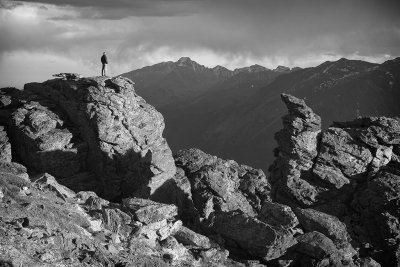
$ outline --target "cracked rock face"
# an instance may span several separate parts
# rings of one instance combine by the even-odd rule
[[[63,180],[67,185],[80,184],[80,188],[93,188],[93,179],[97,184],[97,191],[109,199],[113,199],[130,196],[151,197],[167,181],[173,177],[176,171],[171,151],[162,135],[164,124],[162,115],[135,93],[132,82],[128,79],[99,77],[92,78],[68,77],[64,75],[61,79],[55,79],[40,83],[26,84],[23,92],[19,92],[17,101],[15,91],[3,92],[2,97],[10,103],[18,102],[3,108],[11,113],[11,119],[6,122],[14,136],[16,153],[30,170],[37,173],[48,172]],[[69,184],[68,179],[74,180]]]

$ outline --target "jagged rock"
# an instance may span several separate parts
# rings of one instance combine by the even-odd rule
[[[23,93],[22,91],[12,87],[8,87],[6,88],[1,88],[0,91],[0,107],[1,109],[6,108],[10,108],[14,107],[18,105],[22,99]]]
[[[4,126],[0,126],[0,161],[11,162],[12,158],[11,153],[11,145],[7,136],[7,134],[4,129]]]
[[[132,220],[130,216],[124,212],[117,208],[107,207],[102,209],[102,213],[103,217],[104,227],[114,233],[117,233],[124,237],[128,235],[129,235],[132,230],[130,226]]]
[[[225,266],[240,267],[244,267],[244,265],[233,261],[228,259],[229,253],[230,252],[224,249],[214,248],[212,248],[207,250],[202,250],[200,253],[201,257],[212,266],[218,266],[218,262],[223,262],[227,265]]]
[[[0,173],[7,174],[11,174],[16,176],[25,180],[29,180],[29,177],[27,173],[27,168],[24,166],[18,163],[14,162],[4,162],[0,161]]]
[[[225,212],[221,211],[217,211],[212,213],[205,223],[207,228],[223,237],[226,241],[226,247],[234,252],[261,258],[267,261],[277,258],[284,254],[287,248],[293,246],[296,242],[292,232],[283,230],[278,231],[274,229],[269,225],[253,217],[248,216],[242,212],[236,211]]]
[[[386,266],[400,263],[398,256],[396,254],[400,240],[400,176],[383,170],[381,170],[369,181],[366,189],[356,194],[351,204],[352,208],[360,215],[354,221],[353,230],[359,237],[361,243],[368,244],[371,257]]]
[[[174,234],[175,239],[179,242],[183,244],[188,246],[192,246],[198,248],[207,249],[211,248],[212,243],[211,245],[210,239],[206,237],[195,232],[183,226]]]
[[[207,218],[214,210],[230,211],[238,209],[251,216],[255,216],[260,209],[263,201],[269,199],[269,193],[270,187],[263,172],[244,165],[240,165],[231,160],[226,161],[207,154],[197,149],[180,150],[175,157],[177,166],[183,169],[191,184],[193,202],[201,217]]]
[[[302,169],[309,169],[312,160],[317,154],[317,137],[321,129],[321,118],[317,115],[306,105],[304,101],[287,94],[282,94],[281,98],[288,108],[289,114],[283,117],[283,121],[284,129],[277,133],[275,137],[280,147],[279,148],[280,153],[287,157],[292,158],[297,160],[299,165],[303,167]]]
[[[134,214],[136,220],[141,222],[145,224],[148,224],[166,219],[170,219],[174,218],[177,214],[177,207],[174,205],[163,204],[152,201],[151,200],[134,198],[123,199],[123,206],[127,208],[131,212]]]
[[[261,210],[257,217],[259,220],[264,222],[273,227],[287,229],[291,229],[296,227],[299,223],[299,222],[295,214],[290,207],[282,204],[270,202],[266,201],[262,206]]]
[[[367,168],[373,158],[369,149],[361,145],[360,143],[353,139],[349,133],[339,128],[330,128],[322,134],[321,142],[318,156],[312,172],[319,178],[333,186],[340,188],[344,185],[350,183],[350,179],[362,179],[362,177],[366,178]]]
[[[88,188],[94,184],[87,180],[95,178],[97,185],[96,191],[109,199],[132,196],[149,198],[158,190],[159,195],[163,185],[174,177],[175,169],[172,154],[162,134],[164,123],[162,115],[135,93],[132,81],[119,77],[113,78],[105,77],[83,78],[75,74],[58,74],[61,78],[39,83],[26,84],[23,92],[9,89],[2,89],[1,94],[4,103],[2,109],[12,114],[10,119],[6,120],[15,141],[15,152],[33,173],[48,172],[70,185],[76,184],[76,189]],[[70,184],[65,180],[70,177],[76,180]],[[12,104],[13,101],[20,104]]]
[[[279,145],[277,159],[270,168],[271,174],[270,180],[273,187],[273,195],[279,201],[285,203],[298,202],[304,205],[310,205],[316,202],[317,196],[323,189],[309,183],[304,177],[306,172],[310,170],[314,163],[313,161],[317,154],[317,150],[318,136],[321,130],[321,119],[306,105],[304,101],[289,95],[283,94],[280,96],[288,108],[289,114],[283,117],[283,129],[274,135]]]
[[[375,147],[382,145],[388,146],[395,145],[400,143],[400,122],[398,118],[374,117],[363,117],[352,121],[346,122],[335,122],[332,126],[343,128],[351,131],[354,136],[361,141],[370,146]]]
[[[7,262],[14,266],[164,266],[168,265],[181,266],[205,266],[209,263],[218,266],[225,266],[225,262],[229,262],[226,252],[218,247],[212,248],[206,245],[207,238],[195,233],[188,239],[198,243],[202,247],[186,246],[178,241],[173,237],[182,227],[182,222],[173,218],[176,213],[176,207],[169,213],[170,205],[160,204],[145,199],[142,203],[151,204],[145,207],[159,205],[160,211],[156,220],[142,220],[150,223],[146,224],[136,220],[136,216],[125,206],[107,201],[99,197],[93,192],[80,192],[76,194],[67,188],[59,184],[52,176],[45,174],[38,177],[31,177],[34,182],[17,176],[0,166],[0,265]],[[232,266],[242,266],[233,262]],[[143,209],[143,204],[137,211]],[[213,260],[207,257],[213,255]],[[139,218],[150,218],[145,216]],[[198,252],[199,247],[202,251]]]
[[[330,256],[338,253],[337,249],[334,244],[333,241],[321,233],[316,231],[313,231],[297,237],[297,241],[296,250],[301,253],[305,254],[313,258],[321,260]]]
[[[83,77],[80,74],[76,73],[60,73],[58,74],[54,74],[53,77],[62,78],[60,79],[67,80],[77,80]]]
[[[46,187],[48,190],[56,192],[56,194],[61,198],[65,198],[63,199],[70,198],[74,198],[76,195],[73,191],[68,188],[57,183],[56,179],[52,176],[46,173],[35,179],[32,179],[34,182],[42,187]]]
[[[103,261],[93,255],[99,250],[100,242],[93,238],[90,232],[91,222],[81,209],[77,209],[75,204],[62,198],[55,192],[50,190],[46,187],[41,187],[39,183],[31,183],[27,180],[3,172],[0,176],[0,188],[4,195],[3,200],[0,204],[0,234],[0,260],[9,261],[15,266],[50,266],[55,264],[59,266],[76,265],[81,263],[81,256],[91,252],[93,257],[88,258],[86,264],[101,265]],[[18,194],[21,190],[26,191],[24,195]]]
[[[294,211],[300,223],[300,226],[307,232],[316,231],[321,233],[325,235],[331,239],[339,245],[350,241],[346,226],[344,223],[334,216],[321,212],[311,209],[305,209],[296,208]]]
[[[36,99],[39,101],[29,101],[12,113],[11,118],[11,132],[15,140],[13,146],[18,155],[31,171],[36,173],[47,172],[58,177],[67,177],[78,173],[81,169],[83,160],[86,156],[85,149],[85,144],[81,142],[72,142],[73,133],[65,127],[62,119],[47,107],[39,103],[42,100]]]
[[[173,237],[168,237],[168,238],[162,241],[161,243],[163,254],[164,252],[163,257],[166,261],[168,263],[172,265],[181,266],[185,264],[186,263],[192,262],[192,263],[196,262],[194,258],[185,247],[181,244]]]
[[[182,225],[180,220],[174,222],[164,219],[159,221],[153,222],[145,225],[141,225],[135,233],[136,239],[141,239],[145,241],[151,248],[156,248],[158,244],[158,241],[162,241],[177,232]]]

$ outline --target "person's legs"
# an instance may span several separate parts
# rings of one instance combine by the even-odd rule
[[[102,64],[102,70],[101,75],[104,76],[105,76],[106,70],[105,72],[105,68],[106,64]]]

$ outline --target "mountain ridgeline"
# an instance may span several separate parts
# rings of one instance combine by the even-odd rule
[[[400,58],[377,64],[356,60],[341,59],[333,62],[327,61],[315,67],[290,69],[282,66],[272,70],[256,65],[231,71],[223,67],[207,68],[187,58],[182,58],[176,62],[165,62],[123,74],[134,81],[137,92],[160,110],[166,121],[166,129],[164,133],[173,151],[189,147],[197,147],[216,155],[226,158],[230,158],[266,170],[273,160],[273,150],[277,145],[273,139],[274,133],[281,128],[280,118],[286,113],[280,102],[280,94],[287,93],[303,99],[323,118],[324,124],[322,128],[326,128],[335,121],[343,121],[362,116],[400,116],[400,106],[397,101],[400,97]]]
[[[122,74],[122,76],[126,77],[134,81],[138,89],[138,93],[144,97],[151,104],[158,108],[161,108],[169,105],[184,104],[205,93],[216,91],[222,88],[228,88],[242,86],[248,81],[257,81],[264,84],[278,76],[280,74],[286,72],[290,72],[290,69],[281,66],[274,70],[270,70],[259,65],[253,65],[249,67],[239,68],[232,71],[219,65],[213,68],[208,68],[193,61],[187,57],[182,57],[176,62],[164,62]]]

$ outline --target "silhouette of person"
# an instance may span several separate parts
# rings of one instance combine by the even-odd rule
[[[106,52],[103,52],[103,54],[101,58],[102,67],[102,71],[101,75],[104,76],[106,76],[106,65],[108,64],[107,55],[106,57]]]

